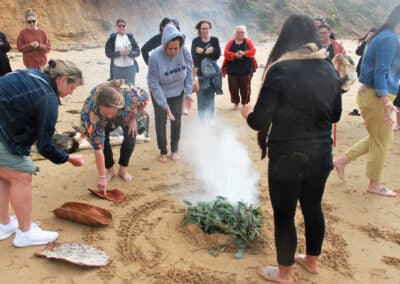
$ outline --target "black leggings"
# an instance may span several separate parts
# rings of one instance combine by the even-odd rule
[[[288,152],[276,156],[269,161],[269,191],[274,213],[275,239],[275,243],[279,265],[291,266],[294,262],[294,256],[297,245],[297,235],[295,225],[295,213],[298,199],[299,200],[304,219],[305,226],[306,248],[306,254],[314,256],[320,255],[325,231],[325,223],[321,203],[326,181],[332,168],[332,158],[331,153],[324,149],[325,154],[320,152],[312,154],[301,152]]]
[[[171,153],[178,152],[178,149],[181,131],[181,122],[183,103],[183,93],[176,97],[168,98],[167,101],[169,107],[171,111],[175,117],[175,121],[170,121],[171,132]],[[155,121],[155,125],[157,140],[158,147],[161,154],[167,154],[167,132],[166,130],[167,118],[168,120],[166,111],[157,104],[152,97],[152,102],[154,107]]]
[[[136,141],[136,137],[132,137],[132,133],[128,134],[128,126],[122,127],[124,138],[120,150],[119,165],[125,167],[129,166],[129,161],[134,150]],[[105,128],[105,138],[104,147],[103,151],[105,159],[105,166],[107,170],[113,167],[114,163],[112,148],[110,144],[110,132],[114,129],[110,126],[112,122],[108,122]]]

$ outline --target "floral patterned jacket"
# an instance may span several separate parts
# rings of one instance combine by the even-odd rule
[[[123,108],[119,110],[118,115],[110,120],[101,115],[93,98],[96,90],[101,84],[92,89],[90,96],[87,98],[81,111],[81,118],[79,130],[88,140],[96,151],[103,149],[105,138],[105,128],[108,122],[112,122],[112,128],[117,128],[119,125],[123,127],[128,125],[130,120],[133,119],[142,120],[143,116],[147,116],[144,110],[149,98],[149,94],[140,88],[135,86],[127,81],[122,80],[119,89],[120,93],[125,97],[125,104]]]

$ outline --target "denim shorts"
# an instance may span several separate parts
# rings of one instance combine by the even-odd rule
[[[36,174],[39,170],[39,169],[33,162],[30,156],[26,156],[16,155],[10,152],[4,143],[0,140],[0,168],[5,168],[18,171],[31,173],[32,174]]]

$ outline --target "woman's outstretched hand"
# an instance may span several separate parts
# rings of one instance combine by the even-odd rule
[[[171,111],[169,107],[166,111],[167,112],[167,116],[171,121],[175,121],[175,117]]]
[[[395,113],[399,112],[396,106],[395,107],[391,101],[388,101],[384,106],[384,121],[385,125],[389,127],[393,127],[394,126],[396,122],[393,120],[392,116],[392,112],[396,112]]]
[[[137,137],[135,136],[139,133],[137,133],[137,123],[136,118],[132,119],[131,119],[128,125],[128,135],[131,135],[133,137]]]
[[[83,165],[84,163],[84,161],[82,155],[70,155],[68,161],[74,166],[79,167]]]
[[[243,107],[241,111],[241,113],[244,119],[248,119],[247,118],[250,112],[251,113],[253,110],[253,106],[250,104],[245,104],[247,105],[243,105]]]
[[[97,180],[97,190],[102,191],[105,196],[106,196],[107,190],[108,180],[106,176],[100,176]]]
[[[192,98],[187,97],[186,99],[185,97],[185,104],[186,110],[189,110],[187,111],[191,110],[192,106]]]

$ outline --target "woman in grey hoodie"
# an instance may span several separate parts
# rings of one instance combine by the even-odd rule
[[[184,98],[187,108],[190,109],[192,100],[191,98],[193,82],[192,71],[193,62],[190,52],[184,45],[185,37],[174,25],[169,24],[165,28],[162,35],[161,46],[152,52],[149,61],[149,67],[147,76],[148,84],[154,108],[155,118],[155,123],[158,147],[160,151],[160,162],[165,163],[168,161],[167,154],[167,138],[166,131],[167,117],[170,121],[171,127],[171,160],[179,160],[178,147],[180,137],[183,102]]]

